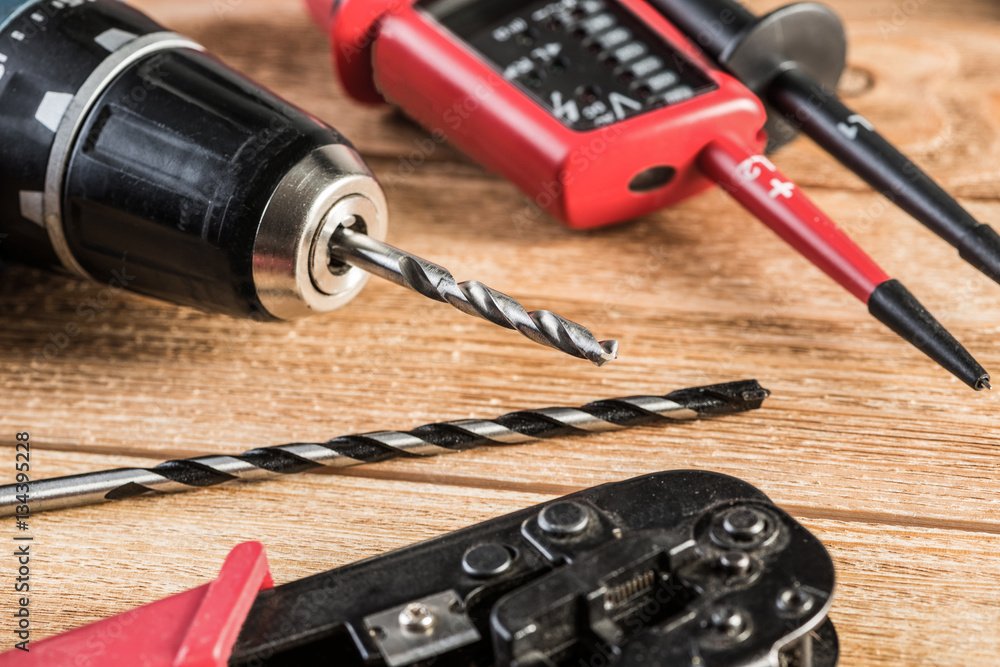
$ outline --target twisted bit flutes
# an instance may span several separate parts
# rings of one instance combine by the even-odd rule
[[[614,340],[598,341],[592,332],[578,324],[546,310],[528,312],[518,301],[477,281],[457,282],[450,271],[434,263],[342,226],[333,234],[330,244],[330,257],[347,263],[414,291],[433,300],[446,303],[467,314],[481,318],[499,326],[517,331],[532,341],[561,351],[578,358],[586,359],[599,366],[617,358],[618,343]]]
[[[323,443],[299,443],[254,449],[238,455],[211,455],[165,462],[153,468],[125,468],[30,482],[26,500],[23,484],[0,486],[0,516],[12,516],[26,504],[32,513],[123,499],[151,493],[181,492],[239,480],[263,480],[325,467],[339,468],[378,462],[402,456],[424,457],[464,451],[486,445],[514,445],[542,439],[619,430],[660,421],[688,420],[757,410],[770,393],[753,380],[680,390],[664,396],[638,396],[601,400],[577,408],[555,407],[509,413],[492,420],[467,419],[429,424],[407,431],[382,431],[342,436]]]

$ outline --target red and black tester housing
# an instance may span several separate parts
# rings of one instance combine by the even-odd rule
[[[709,142],[722,137],[757,151],[764,146],[766,113],[757,98],[733,78],[717,69],[654,9],[640,0],[560,2],[530,1],[498,2],[438,0],[309,0],[316,21],[329,27],[337,73],[351,97],[370,104],[396,104],[429,130],[438,131],[476,161],[509,179],[550,214],[574,228],[591,228],[636,217],[674,204],[715,185],[697,166],[698,157]]]

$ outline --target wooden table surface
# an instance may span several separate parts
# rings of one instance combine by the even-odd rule
[[[572,233],[543,215],[521,225],[528,203],[513,187],[444,145],[426,152],[425,133],[389,110],[367,110],[348,100],[332,79],[325,40],[293,0],[142,0],[135,3],[172,28],[192,36],[230,63],[337,127],[355,142],[385,184],[394,216],[388,240],[519,297],[530,307],[548,307],[621,342],[621,359],[599,370],[375,279],[351,305],[336,313],[290,324],[250,324],[119,293],[89,319],[80,314],[101,287],[21,267],[6,272],[0,290],[0,435],[9,459],[2,480],[13,479],[13,434],[28,429],[34,444],[32,470],[37,478],[374,430],[410,427],[443,419],[494,416],[508,411],[754,377],[774,392],[762,411],[732,418],[422,460],[400,460],[347,471],[53,513],[32,518],[33,641],[211,580],[231,547],[247,539],[265,542],[278,583],[333,568],[590,486],[660,470],[694,468],[734,474],[758,486],[825,541],[838,567],[838,591],[832,614],[842,640],[842,665],[996,665],[1000,651],[1000,439],[995,430],[1000,396],[972,392],[874,321],[857,302],[717,191],[633,223],[589,234]],[[833,0],[849,27],[851,68],[843,83],[844,97],[985,221],[1000,223],[1000,4],[989,0]],[[891,273],[905,282],[987,368],[1000,373],[1000,289],[960,260],[955,251],[896,209],[805,139],[774,158]],[[0,648],[11,648],[13,558],[0,558]],[[44,346],[71,322],[81,331],[53,359],[43,357]],[[783,3],[761,0],[748,3],[760,11]]]

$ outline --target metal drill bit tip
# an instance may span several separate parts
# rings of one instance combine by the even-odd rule
[[[551,347],[578,358],[586,359],[599,366],[617,358],[618,342],[613,340],[600,341],[585,327],[546,310],[528,312],[518,301],[477,281],[458,282],[448,270],[434,263],[374,239],[365,234],[341,226],[334,233],[330,242],[330,255],[333,260],[347,263],[419,293],[433,300],[447,303],[464,313],[478,317],[505,328],[515,330],[536,343]]]
[[[992,390],[989,376],[984,376],[977,381],[975,388],[977,391],[988,390]]]
[[[509,413],[492,420],[467,419],[429,424],[407,431],[383,431],[343,436],[321,443],[298,443],[255,449],[236,455],[215,455],[169,461],[152,468],[125,468],[31,482],[28,502],[32,513],[123,499],[153,493],[174,493],[241,480],[262,480],[324,467],[340,468],[377,462],[403,456],[423,457],[459,452],[487,445],[514,445],[542,439],[620,430],[646,424],[721,416],[758,409],[770,393],[753,380],[685,389],[663,396],[637,396],[600,400],[577,408],[555,407]],[[0,516],[12,516],[23,504],[23,488],[13,484],[0,487]]]

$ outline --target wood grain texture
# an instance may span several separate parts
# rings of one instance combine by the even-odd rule
[[[874,322],[860,306],[718,191],[621,227],[585,234],[571,232],[532,210],[516,189],[444,145],[426,152],[423,132],[392,111],[358,107],[334,83],[324,40],[292,0],[142,0],[135,4],[347,134],[386,185],[394,217],[389,240],[522,299],[528,306],[549,308],[622,342],[622,359],[598,370],[374,279],[359,298],[337,314],[291,324],[259,325],[235,321],[120,293],[95,309],[102,287],[23,268],[8,270],[0,284],[0,438],[12,466],[14,432],[29,429],[36,448],[33,470],[44,477],[370,430],[408,427],[444,419],[493,416],[509,410],[585,402],[605,396],[665,392],[688,385],[755,377],[775,392],[763,411],[738,417],[422,460],[400,460],[354,470],[39,516],[32,522],[37,546],[36,640],[211,579],[233,544],[254,538],[267,544],[277,579],[283,582],[395,548],[591,485],[664,469],[701,468],[737,475],[760,487],[825,540],[838,566],[839,590],[833,613],[843,644],[845,665],[992,664],[1000,652],[1000,499],[996,395],[974,394]],[[851,64],[843,94],[984,221],[1000,222],[1000,4],[987,0],[956,0],[948,3],[832,0],[851,32]],[[775,159],[892,274],[904,281],[989,369],[1000,369],[1000,287],[981,277],[951,250],[803,138]],[[9,618],[11,566],[0,563],[0,618]],[[71,322],[81,331],[53,356],[46,347]],[[785,3],[749,2],[758,11]]]

